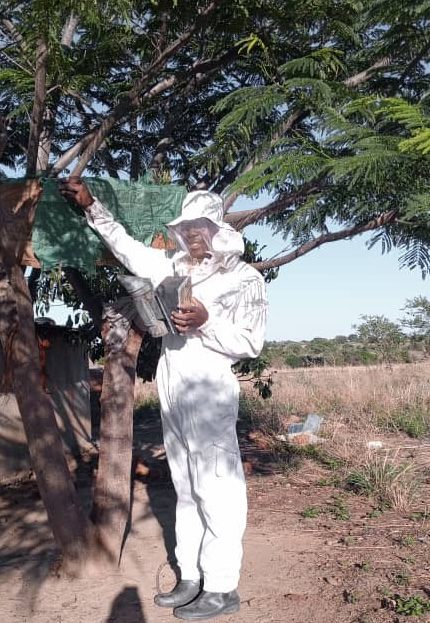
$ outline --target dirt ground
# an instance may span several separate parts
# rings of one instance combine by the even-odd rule
[[[242,435],[242,447],[247,472],[249,500],[249,521],[244,543],[244,561],[240,586],[241,610],[238,614],[222,617],[226,623],[307,623],[314,621],[320,623],[430,621],[430,612],[421,616],[403,616],[395,613],[393,595],[430,597],[430,568],[427,499],[420,500],[420,513],[379,512],[369,500],[327,485],[327,479],[319,466],[308,460],[294,470],[274,470],[267,453]],[[134,484],[132,523],[120,569],[89,579],[71,581],[55,572],[56,553],[34,480],[0,489],[0,598],[2,623],[164,623],[175,620],[170,610],[159,609],[152,603],[158,580],[162,589],[169,589],[174,583],[174,574],[165,562],[174,545],[173,529],[175,495],[166,473],[157,414],[155,409],[136,420],[136,453],[150,468],[150,475],[137,477]],[[75,473],[77,485],[84,500],[89,500],[93,460],[77,466]]]

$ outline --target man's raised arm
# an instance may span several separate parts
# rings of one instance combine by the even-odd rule
[[[148,247],[128,234],[123,226],[114,220],[113,216],[104,205],[92,196],[87,186],[80,178],[71,177],[60,181],[59,190],[61,194],[67,201],[83,210],[89,226],[100,235],[108,248],[116,257],[132,274],[142,277],[149,277],[155,287],[167,276],[173,275],[173,261],[167,257],[165,251]]]

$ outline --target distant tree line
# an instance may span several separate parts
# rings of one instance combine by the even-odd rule
[[[423,296],[418,296],[407,300],[403,309],[404,316],[397,322],[391,321],[383,315],[362,315],[358,324],[353,326],[354,332],[347,336],[339,335],[332,339],[316,337],[308,341],[300,341],[266,342],[266,355],[272,366],[288,366],[293,368],[319,366],[335,366],[383,364],[406,363],[424,359],[430,355],[430,300]]]

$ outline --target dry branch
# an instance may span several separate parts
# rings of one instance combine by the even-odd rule
[[[276,259],[259,262],[252,264],[255,268],[261,271],[282,266],[293,261],[326,243],[348,238],[373,230],[388,224],[394,222],[398,214],[396,210],[392,210],[382,214],[374,219],[362,225],[358,225],[335,232],[324,234],[307,242],[295,249],[291,252]]]

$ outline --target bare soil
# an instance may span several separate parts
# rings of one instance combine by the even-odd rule
[[[326,484],[332,474],[308,459],[292,470],[279,470],[269,452],[242,432],[242,446],[248,480],[249,520],[244,544],[245,552],[240,588],[241,608],[239,614],[222,617],[225,622],[246,623],[310,623],[376,623],[430,620],[430,612],[420,617],[395,614],[395,595],[430,598],[430,571],[427,488],[417,507],[422,514],[380,512],[370,500]],[[173,532],[175,495],[169,479],[162,448],[159,420],[155,409],[137,417],[135,454],[139,461],[133,492],[132,523],[119,568],[90,578],[73,580],[62,576],[58,569],[58,558],[35,483],[33,479],[0,489],[0,598],[2,623],[166,623],[174,620],[171,611],[158,608],[152,603],[157,586],[167,590],[174,584],[175,576],[166,561],[174,546]],[[76,483],[84,503],[89,504],[95,457],[85,457],[74,468]],[[316,516],[304,518],[302,512]]]

